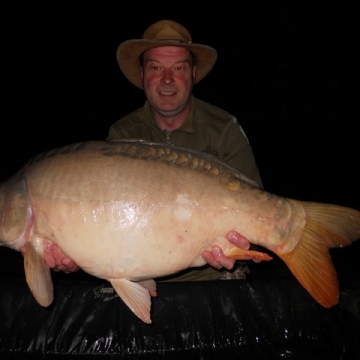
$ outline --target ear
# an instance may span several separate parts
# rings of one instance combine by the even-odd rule
[[[197,69],[196,65],[194,65],[192,71],[193,83],[196,84],[196,73]]]

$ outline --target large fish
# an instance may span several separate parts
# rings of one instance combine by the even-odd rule
[[[146,323],[151,323],[151,296],[156,296],[156,278],[176,273],[184,269],[205,265],[200,253],[216,244],[229,256],[238,259],[269,260],[268,254],[238,249],[226,240],[227,231],[234,230],[246,237],[251,243],[265,248],[282,259],[305,289],[323,306],[329,308],[338,303],[339,287],[336,273],[328,248],[345,246],[360,238],[360,211],[336,205],[301,201],[280,197],[263,190],[236,170],[206,154],[172,146],[130,140],[115,142],[94,141],[74,144],[39,155],[33,159],[11,178],[0,185],[0,244],[18,251],[25,245],[24,261],[26,280],[36,300],[43,306],[49,306],[53,300],[53,288],[50,271],[44,260],[44,240],[48,239],[55,244],[86,273],[110,281],[118,295],[137,316]]]

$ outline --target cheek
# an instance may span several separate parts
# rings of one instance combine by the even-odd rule
[[[143,86],[143,89],[146,97],[150,98],[152,94],[156,92],[156,85],[158,82],[153,78],[147,78],[145,77],[142,82]]]
[[[152,88],[160,81],[161,77],[158,75],[154,75],[154,74],[150,76],[145,74],[142,78],[143,86],[151,90],[151,88]]]

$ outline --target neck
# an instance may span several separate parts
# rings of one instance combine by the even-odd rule
[[[184,117],[156,117],[155,115],[155,120],[160,129],[164,130],[171,131],[178,129],[184,123],[186,116]]]
[[[190,107],[188,107],[188,108],[181,112],[181,113],[174,115],[172,115],[160,113],[152,109],[152,112],[155,120],[160,129],[170,131],[176,130],[176,129],[180,128],[183,123],[190,112]]]

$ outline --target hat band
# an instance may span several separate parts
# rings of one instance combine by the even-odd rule
[[[163,39],[156,39],[156,41],[161,42],[167,42],[182,43],[191,44],[191,41],[189,41],[178,39],[170,38],[166,39],[167,38]]]

